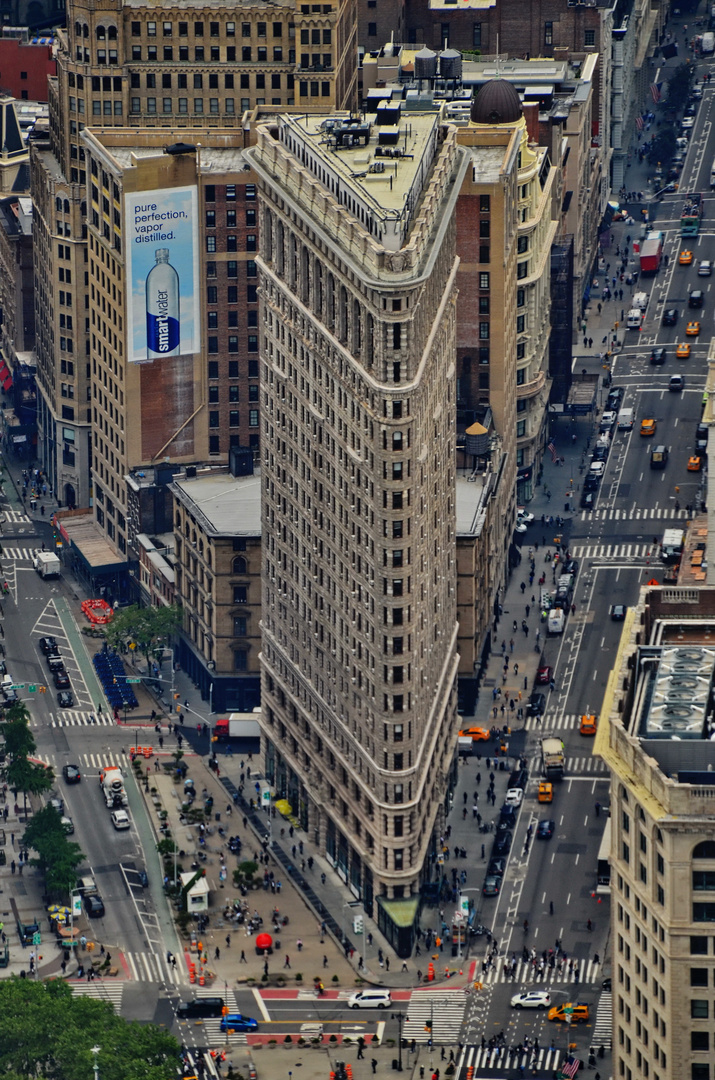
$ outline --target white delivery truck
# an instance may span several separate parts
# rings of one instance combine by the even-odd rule
[[[631,308],[627,314],[627,329],[640,329],[642,318],[642,312],[640,308]]]
[[[51,552],[37,551],[34,558],[34,567],[36,571],[41,577],[46,578],[56,577],[60,575],[61,566],[59,557],[55,554]]]
[[[646,310],[648,302],[648,294],[642,291],[634,294],[631,307],[640,309],[643,313]]]
[[[549,610],[547,621],[547,629],[549,634],[559,634],[563,632],[565,623],[565,614],[563,608],[555,607]]]
[[[618,430],[631,430],[633,427],[634,417],[633,408],[624,408],[619,411],[617,423]]]

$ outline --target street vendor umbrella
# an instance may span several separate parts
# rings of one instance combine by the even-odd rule
[[[267,949],[271,947],[273,943],[271,934],[266,933],[257,934],[256,941],[256,949]]]
[[[71,910],[69,907],[55,904],[48,907],[47,910],[48,914],[53,915],[67,915],[71,914]]]
[[[286,799],[276,800],[275,806],[278,812],[283,816],[289,816],[292,812],[292,806]]]

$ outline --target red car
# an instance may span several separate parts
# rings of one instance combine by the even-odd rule
[[[537,685],[547,685],[553,680],[553,668],[547,664],[542,664],[537,668],[536,681],[535,679]]]

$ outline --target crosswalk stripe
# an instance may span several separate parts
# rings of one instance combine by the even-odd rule
[[[580,520],[584,522],[614,520],[661,520],[665,519],[684,520],[689,517],[687,510],[683,509],[677,511],[673,508],[667,507],[642,507],[629,511],[618,509],[612,509],[598,508],[592,511],[582,510],[580,514]]]
[[[106,1001],[110,1001],[117,1013],[121,1010],[124,983],[106,979],[96,979],[91,982],[79,981],[75,982],[69,981],[72,993],[76,995],[95,998]]]
[[[50,726],[54,728],[97,725],[102,726],[115,726],[115,722],[111,714],[105,712],[98,714],[89,710],[78,710],[66,709],[58,712],[57,716],[52,720]]]
[[[599,545],[572,545],[571,554],[574,558],[583,559],[596,559],[600,558],[609,560],[624,559],[645,559],[652,555],[652,544],[604,544]]]
[[[26,524],[31,522],[31,519],[27,513],[23,511],[16,511],[5,509],[2,512],[7,522],[10,523]]]
[[[600,996],[595,1023],[591,1039],[591,1045],[595,1047],[605,1046],[608,1050],[612,1047],[613,1025],[612,1002],[612,992],[604,991]]]
[[[556,717],[549,715],[547,725],[550,729],[562,731],[571,730],[578,728],[580,724],[581,714],[563,714]],[[526,717],[523,725],[526,730],[531,731],[539,731],[543,729],[544,725],[544,720],[534,716]]]
[[[468,999],[464,990],[431,992],[418,990],[411,994],[408,1009],[408,1016],[403,1027],[403,1037],[421,1043],[427,1043],[431,1036],[435,1042],[453,1042],[457,1040],[463,1023],[466,1006]],[[425,1030],[427,1020],[432,1022],[432,1033]]]
[[[142,952],[125,952],[124,955],[132,973],[132,977],[136,981],[167,982],[177,984],[182,981],[179,966],[175,968],[168,963],[165,956],[143,950]]]
[[[608,773],[608,767],[602,759],[591,754],[565,758],[565,775],[577,775],[583,773]],[[541,776],[541,758],[536,756],[531,760],[530,771],[533,776]],[[552,729],[552,725],[547,719],[545,729],[549,733]]]
[[[538,1071],[556,1072],[561,1058],[561,1051],[554,1048],[540,1048],[534,1060],[534,1050],[523,1050],[519,1054],[515,1048],[507,1047],[492,1049],[488,1047],[469,1046],[464,1049],[458,1068],[472,1068],[476,1070],[491,1069],[497,1069],[501,1072],[519,1068],[531,1068],[535,1065]]]
[[[536,968],[531,961],[517,960],[516,974],[513,978],[508,974],[504,965],[507,958],[499,958],[496,968],[492,968],[482,977],[482,981],[487,984],[508,983],[515,985],[515,992],[520,984],[537,984],[546,987],[556,983],[595,983],[599,977],[600,966],[591,959],[582,959],[576,962],[575,970],[566,964],[560,973],[557,967],[552,969],[548,967],[543,975],[539,977]]]
[[[9,547],[2,545],[2,556],[14,561],[27,561],[32,562],[38,549],[26,547]]]

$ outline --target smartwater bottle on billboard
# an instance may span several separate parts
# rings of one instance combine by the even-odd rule
[[[155,252],[155,264],[147,276],[146,287],[147,356],[150,360],[161,357],[171,357],[179,354],[180,338],[180,318],[179,277],[175,268],[169,263],[169,248],[158,248]]]

